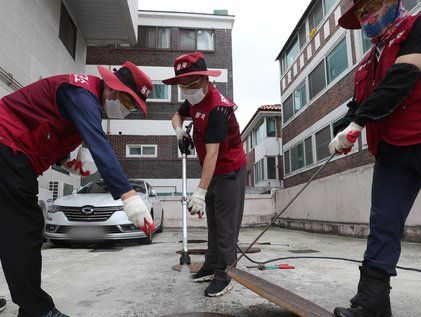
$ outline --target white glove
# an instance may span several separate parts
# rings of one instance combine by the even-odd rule
[[[132,221],[134,225],[140,228],[145,227],[145,220],[150,224],[154,224],[150,213],[149,212],[147,207],[139,195],[135,195],[123,200],[123,205],[124,203],[123,209],[130,221]]]
[[[97,169],[96,165],[90,152],[87,148],[80,147],[77,154],[76,159],[71,160],[67,160],[63,165],[66,170],[73,174],[84,177],[88,176],[95,173]]]
[[[185,130],[180,127],[176,127],[175,129],[176,137],[177,135],[177,140],[182,140],[183,137],[189,138],[189,136],[186,132]]]
[[[205,199],[207,191],[207,190],[198,187],[194,193],[188,200],[188,208],[191,215],[194,215],[199,213],[199,215],[203,214],[205,210]]]
[[[351,122],[345,129],[337,134],[334,139],[330,142],[329,146],[329,150],[332,156],[334,153],[341,154],[346,154],[350,152],[353,146],[356,141],[360,136],[363,128],[354,122]]]

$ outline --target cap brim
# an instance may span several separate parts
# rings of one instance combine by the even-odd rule
[[[355,13],[356,11],[356,7],[358,3],[352,6],[348,11],[339,18],[338,22],[340,26],[346,29],[361,29],[361,25]]]
[[[134,91],[119,80],[113,72],[103,67],[98,65],[97,68],[99,73],[101,77],[109,87],[115,90],[125,92],[132,96],[142,111],[144,112],[144,113],[146,117],[147,112],[147,108],[145,103]]]
[[[188,76],[201,75],[208,76],[217,77],[221,75],[221,71],[219,70],[209,70],[205,71],[200,71],[190,72],[176,76],[161,81],[165,84],[169,85],[173,85],[178,84],[179,80],[179,78]]]

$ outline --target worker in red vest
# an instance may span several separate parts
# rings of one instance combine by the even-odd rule
[[[154,231],[153,221],[145,204],[132,188],[102,128],[102,109],[111,119],[122,119],[132,111],[141,109],[146,113],[145,101],[152,88],[152,82],[138,67],[130,62],[126,62],[120,69],[113,72],[98,66],[102,79],[94,76],[79,74],[60,75],[42,79],[0,99],[0,206],[0,258],[13,301],[19,306],[19,317],[63,317],[67,316],[57,310],[52,299],[41,287],[41,248],[43,237],[44,218],[41,210],[37,203],[38,186],[37,177],[59,160],[67,170],[80,175],[89,175],[92,165],[89,161],[88,148],[101,175],[114,199],[122,198],[127,218],[147,233]],[[77,148],[83,141],[87,148],[82,150],[74,161],[66,159],[69,153]]]
[[[344,119],[345,129],[338,133],[329,145],[331,153],[345,154],[349,152],[365,126],[369,149],[375,157],[375,161],[372,186],[372,200],[370,220],[370,232],[362,266],[360,266],[360,279],[356,296],[351,298],[351,308],[335,308],[336,317],[385,317],[392,316],[390,301],[390,276],[396,276],[396,267],[401,251],[401,240],[406,219],[421,188],[421,21],[421,17],[410,15],[399,0],[354,0],[354,4],[339,20],[339,24],[346,29],[361,29],[373,42],[372,48],[363,58],[356,68],[354,98],[348,105],[350,109]]]
[[[179,141],[187,134],[182,128],[183,121],[188,117],[192,119],[194,128],[193,133],[193,140],[202,168],[201,180],[198,187],[189,200],[188,205],[191,215],[200,214],[206,211],[208,230],[208,247],[204,264],[198,273],[193,276],[195,282],[213,281],[204,292],[206,296],[214,297],[223,295],[232,288],[232,281],[225,272],[226,267],[234,263],[237,254],[236,245],[243,214],[245,191],[245,169],[246,159],[241,140],[239,128],[234,112],[237,106],[222,95],[210,81],[208,76],[218,77],[221,72],[217,70],[208,70],[202,53],[197,52],[178,56],[174,62],[175,77],[163,80],[166,85],[178,85],[186,98],[173,117],[172,123]]]

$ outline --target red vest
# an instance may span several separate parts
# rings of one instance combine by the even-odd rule
[[[402,146],[412,145],[421,143],[421,80],[418,80],[413,91],[392,114],[377,121],[368,123],[366,127],[368,146],[373,155],[377,154],[379,140],[393,145]],[[389,37],[386,42],[379,61],[376,61],[374,46],[358,65],[355,75],[355,101],[360,105],[373,91],[385,76],[388,69],[395,63],[402,44],[406,40],[413,25],[418,16],[408,16]]]
[[[14,152],[21,151],[27,155],[37,176],[40,175],[52,165],[67,155],[81,144],[82,140],[73,123],[65,119],[59,112],[56,99],[56,93],[59,86],[65,83],[85,88],[99,98],[100,94],[100,79],[94,76],[75,74],[53,76],[40,80],[0,99],[0,142],[12,148]]]
[[[194,126],[193,135],[194,142],[199,159],[202,166],[206,155],[206,143],[205,138],[208,121],[211,110],[218,106],[222,106],[232,108],[237,106],[220,94],[213,84],[209,84],[208,92],[203,100],[198,104],[194,105],[190,105],[190,115],[193,121]],[[228,121],[228,129],[227,136],[224,142],[220,144],[218,157],[214,174],[226,174],[242,168],[246,163],[246,158],[242,144],[238,123],[235,116],[234,111],[232,111]]]

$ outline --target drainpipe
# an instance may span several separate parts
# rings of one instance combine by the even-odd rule
[[[0,68],[0,77],[5,81],[8,86],[15,90],[23,88],[23,86],[16,80],[14,78],[13,74],[10,73],[1,67]]]

